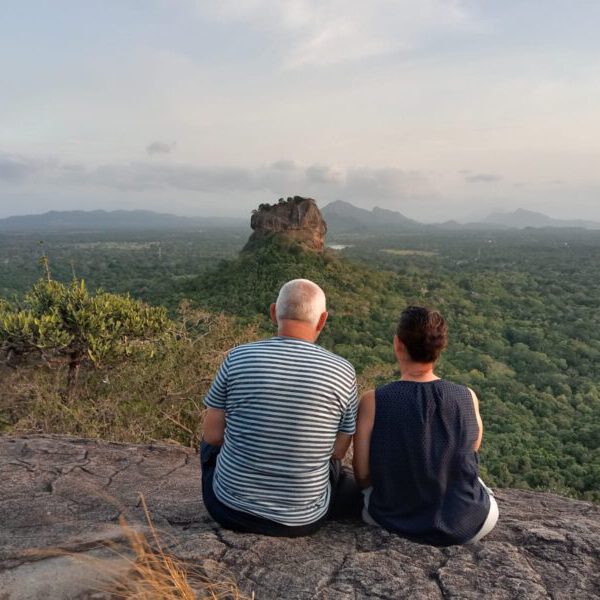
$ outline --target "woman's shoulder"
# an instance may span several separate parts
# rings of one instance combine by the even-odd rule
[[[469,387],[455,382],[444,379],[439,379],[438,382],[439,387],[443,390],[445,394],[449,394],[458,397],[463,397],[472,400],[472,393]]]
[[[469,388],[461,384],[456,383],[443,378],[438,378],[427,381],[399,380],[396,380],[379,385],[375,389],[376,392],[382,390],[384,391],[403,388],[411,386],[430,386],[444,388],[449,390],[464,391],[469,391]]]
[[[382,384],[376,387],[373,391],[374,396],[377,397],[383,394],[386,394],[394,391],[400,388],[402,384],[402,382],[398,380],[395,380],[390,382]]]
[[[426,382],[421,382],[401,380],[397,380],[383,384],[375,388],[374,395],[376,398],[380,398],[407,394],[412,395],[421,387],[429,388],[431,391],[435,390],[434,394],[446,397],[451,397],[460,400],[467,400],[472,401],[472,391],[466,386],[441,378]]]
[[[467,386],[442,378],[436,381],[446,389],[454,391],[459,391],[465,393],[470,394],[470,390]]]
[[[439,397],[444,399],[445,406],[455,406],[457,410],[463,413],[467,410],[467,414],[473,413],[474,394],[470,388],[464,385],[447,380],[441,379],[438,387],[439,393]]]

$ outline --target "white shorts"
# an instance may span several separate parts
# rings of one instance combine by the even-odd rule
[[[490,508],[486,519],[480,529],[471,539],[466,542],[468,544],[477,542],[494,529],[499,517],[499,509],[492,490],[485,485],[483,481],[479,479],[489,496],[490,502]],[[381,527],[371,516],[368,511],[369,503],[373,488],[369,487],[362,490],[363,498],[362,520],[368,525]]]

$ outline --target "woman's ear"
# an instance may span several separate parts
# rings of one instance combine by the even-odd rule
[[[399,339],[398,335],[394,335],[393,343],[394,351],[395,355],[399,358],[404,354],[405,350],[405,346],[403,342]]]

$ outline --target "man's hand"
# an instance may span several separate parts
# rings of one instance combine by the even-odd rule
[[[203,440],[209,444],[217,446],[223,445],[226,420],[224,410],[213,408],[207,408],[204,416],[202,432]]]

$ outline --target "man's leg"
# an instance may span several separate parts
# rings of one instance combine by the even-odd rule
[[[239,530],[236,523],[229,519],[227,513],[226,509],[214,494],[213,483],[217,457],[220,451],[220,447],[212,445],[202,441],[200,447],[200,455],[202,482],[202,494],[205,507],[213,519],[226,528]]]
[[[360,519],[362,504],[362,495],[360,489],[357,484],[351,469],[342,465],[340,460],[336,459],[330,459],[330,474],[331,492],[330,505],[328,513],[328,518],[334,520]]]
[[[200,453],[202,472],[202,489],[204,504],[211,517],[224,528],[240,532],[251,533],[282,537],[298,537],[313,534],[320,528],[325,521],[325,517],[314,523],[301,526],[288,526],[262,518],[258,516],[236,510],[224,504],[216,497],[213,487],[213,481],[217,457],[220,451],[220,447],[210,445],[205,442],[201,442]]]

